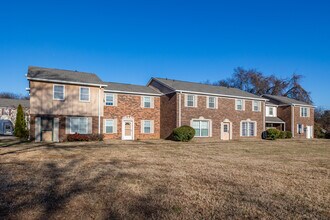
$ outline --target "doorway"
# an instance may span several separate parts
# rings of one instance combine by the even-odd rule
[[[221,132],[220,136],[221,140],[231,140],[232,138],[232,123],[227,119],[225,119],[222,123],[221,121],[220,134]]]
[[[132,119],[123,119],[122,124],[122,140],[134,140],[134,120]]]

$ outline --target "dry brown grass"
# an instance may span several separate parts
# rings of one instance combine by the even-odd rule
[[[146,218],[157,219],[225,219],[229,218],[296,219],[309,218],[328,219],[330,215],[330,142],[325,140],[301,141],[242,141],[203,143],[180,143],[165,141],[86,143],[37,144],[0,141],[0,219],[64,219],[142,219]]]

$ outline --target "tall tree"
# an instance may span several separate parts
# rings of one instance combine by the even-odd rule
[[[224,86],[237,88],[257,95],[267,94],[284,96],[298,100],[303,101],[307,103],[312,104],[312,100],[309,92],[304,89],[301,83],[303,76],[298,74],[294,74],[289,78],[280,78],[274,75],[266,76],[261,72],[260,72],[255,69],[250,69],[246,70],[241,67],[237,67],[239,68],[234,69],[234,73],[230,78],[216,82],[214,85]]]
[[[16,137],[23,138],[27,138],[28,133],[27,128],[27,127],[23,110],[22,106],[19,104],[17,111],[15,126],[14,130],[14,134]]]

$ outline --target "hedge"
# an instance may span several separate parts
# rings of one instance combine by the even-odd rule
[[[173,139],[176,141],[180,141],[185,142],[189,141],[194,137],[195,133],[195,132],[194,128],[185,125],[174,129],[173,132]]]
[[[104,136],[101,134],[82,134],[74,133],[76,134],[71,134],[67,135],[67,141],[71,142],[78,141],[103,141]]]

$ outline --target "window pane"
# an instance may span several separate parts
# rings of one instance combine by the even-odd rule
[[[85,101],[89,101],[89,88],[85,88],[83,87],[81,88],[80,89],[80,100]]]
[[[62,99],[60,100],[64,99],[64,86],[60,86],[56,85],[54,87],[54,99]]]
[[[242,136],[247,136],[247,122],[242,122]]]
[[[254,111],[259,111],[259,102],[258,101],[254,101]]]
[[[106,97],[106,105],[109,106],[113,106],[114,104],[114,95],[110,94],[107,94]]]
[[[237,105],[236,109],[238,110],[242,110],[242,100],[237,100],[236,103],[236,107]]]
[[[149,121],[144,121],[144,133],[151,133],[151,122]]]
[[[151,106],[151,97],[144,97],[144,107],[146,108],[150,108]]]
[[[254,136],[254,132],[255,124],[254,122],[250,122],[249,125],[249,136]]]
[[[200,122],[201,132],[201,136],[208,136],[209,134],[209,122],[207,121],[202,121]]]
[[[187,95],[187,106],[192,107],[194,107],[194,96],[192,95]]]
[[[215,108],[215,98],[213,97],[209,97],[209,108]]]

